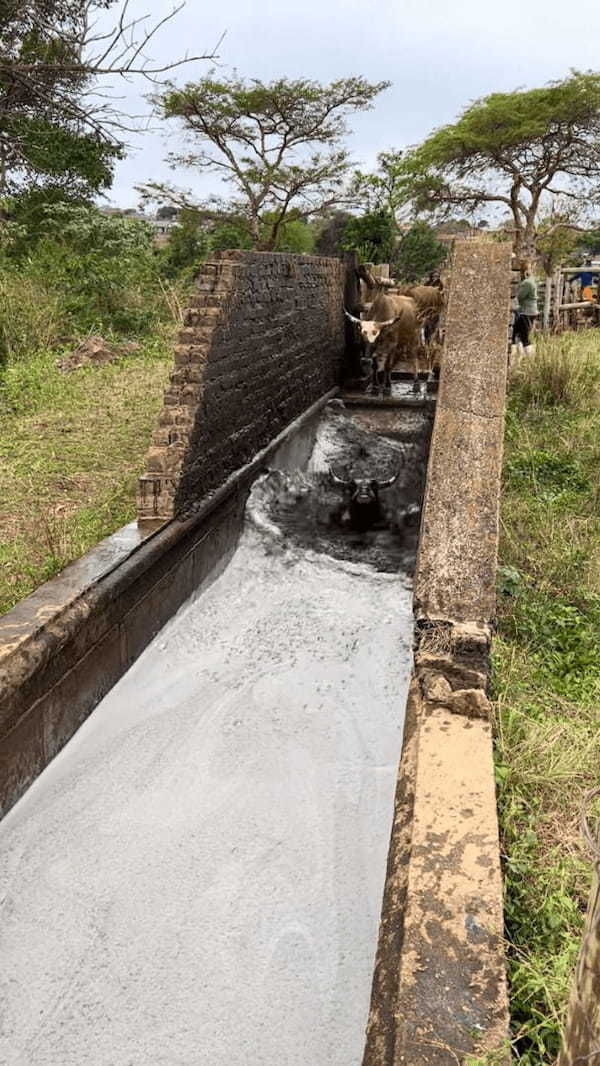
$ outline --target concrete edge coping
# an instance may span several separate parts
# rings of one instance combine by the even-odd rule
[[[168,520],[145,534],[132,522],[118,530],[65,568],[62,572],[39,587],[0,618],[0,677],[4,699],[11,688],[10,673],[14,675],[13,684],[21,685],[43,662],[48,650],[42,639],[48,629],[60,621],[63,644],[68,637],[69,629],[81,626],[81,614],[77,607],[90,591],[97,591],[120,571],[129,584],[142,572],[150,568],[155,560],[202,524],[230,496],[247,485],[274,452],[318,413],[339,391],[337,386],[327,392],[287,426],[246,464],[233,472],[220,487],[205,498],[189,518]],[[23,658],[24,671],[14,671],[14,662]]]
[[[414,594],[415,654],[392,830],[363,1066],[457,1066],[472,1057],[490,1054],[495,1062],[510,1062],[508,998],[503,933],[502,878],[494,775],[491,706],[488,697],[498,535],[497,507],[499,503],[509,305],[508,254],[465,244],[455,250],[439,394],[428,466]],[[479,429],[470,411],[483,403],[490,388],[496,389],[498,411],[480,448],[475,439]],[[493,518],[484,528],[469,496],[489,453],[491,474],[481,479]],[[461,536],[461,554],[452,551],[457,528]],[[462,420],[459,430],[447,412]],[[472,284],[483,276],[487,284]]]

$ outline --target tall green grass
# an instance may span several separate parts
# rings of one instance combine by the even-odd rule
[[[140,352],[108,365],[87,367],[65,374],[56,369],[56,351],[42,351],[24,360],[8,363],[0,387],[0,614],[102,539],[134,517],[136,478],[141,472],[172,362],[172,332],[164,331],[156,338],[146,342]]]
[[[496,701],[496,770],[504,870],[513,1046],[523,1066],[542,1066],[556,1061],[589,888],[590,864],[579,835],[579,809],[586,790],[600,782],[600,405],[600,336],[596,330],[538,341],[536,355],[522,361],[512,374],[507,412],[498,603],[498,635],[494,644],[494,682]]]
[[[58,293],[38,279],[33,279],[19,272],[4,272],[0,271],[0,365],[27,358],[36,352],[53,346],[59,337],[61,329],[65,324]]]

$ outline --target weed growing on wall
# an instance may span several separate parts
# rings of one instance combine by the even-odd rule
[[[579,811],[584,792],[600,781],[600,446],[600,338],[595,330],[539,343],[537,356],[517,368],[510,386],[506,433],[501,550],[498,587],[499,631],[494,650],[494,678],[497,714],[496,769],[503,854],[513,1042],[522,1064],[534,1066],[555,1062],[587,903],[591,867],[579,833]]]

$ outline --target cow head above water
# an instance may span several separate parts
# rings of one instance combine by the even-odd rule
[[[372,478],[358,478],[354,477],[347,479],[340,477],[331,466],[329,467],[330,476],[334,484],[344,489],[347,499],[341,515],[342,524],[347,524],[357,531],[363,533],[384,523],[386,518],[380,499],[380,490],[389,488],[393,485],[399,475],[399,470],[393,477],[383,480]]]
[[[399,477],[399,470],[393,477],[383,480],[371,478],[355,478],[345,479],[339,476],[331,466],[329,470],[332,481],[337,485],[344,488],[349,494],[352,501],[358,504],[368,505],[379,500],[379,490],[391,487]]]

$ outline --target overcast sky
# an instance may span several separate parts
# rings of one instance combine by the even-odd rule
[[[370,168],[380,150],[414,144],[434,128],[454,119],[469,101],[493,91],[536,86],[568,74],[569,68],[600,68],[600,3],[596,0],[581,0],[576,4],[555,0],[503,0],[499,6],[480,0],[263,0],[259,3],[236,0],[187,1],[186,7],[160,31],[149,52],[154,60],[166,62],[184,55],[208,52],[225,30],[218,63],[225,71],[236,68],[239,75],[267,80],[280,76],[309,77],[326,83],[336,78],[360,74],[372,81],[390,80],[393,86],[378,98],[373,110],[357,115],[349,143],[357,161]],[[167,180],[186,188],[200,189],[193,173],[171,171],[163,161],[169,149],[181,147],[173,124],[164,124],[164,130],[130,136],[131,150],[117,168],[110,201],[124,208],[138,204],[134,184],[148,180]],[[171,0],[132,0],[131,10],[158,19],[172,10]],[[131,113],[149,109],[141,95],[147,90],[141,83],[125,86],[126,104]],[[210,63],[195,63],[173,74],[178,84],[207,74]],[[212,178],[200,191],[219,191],[217,180]]]

